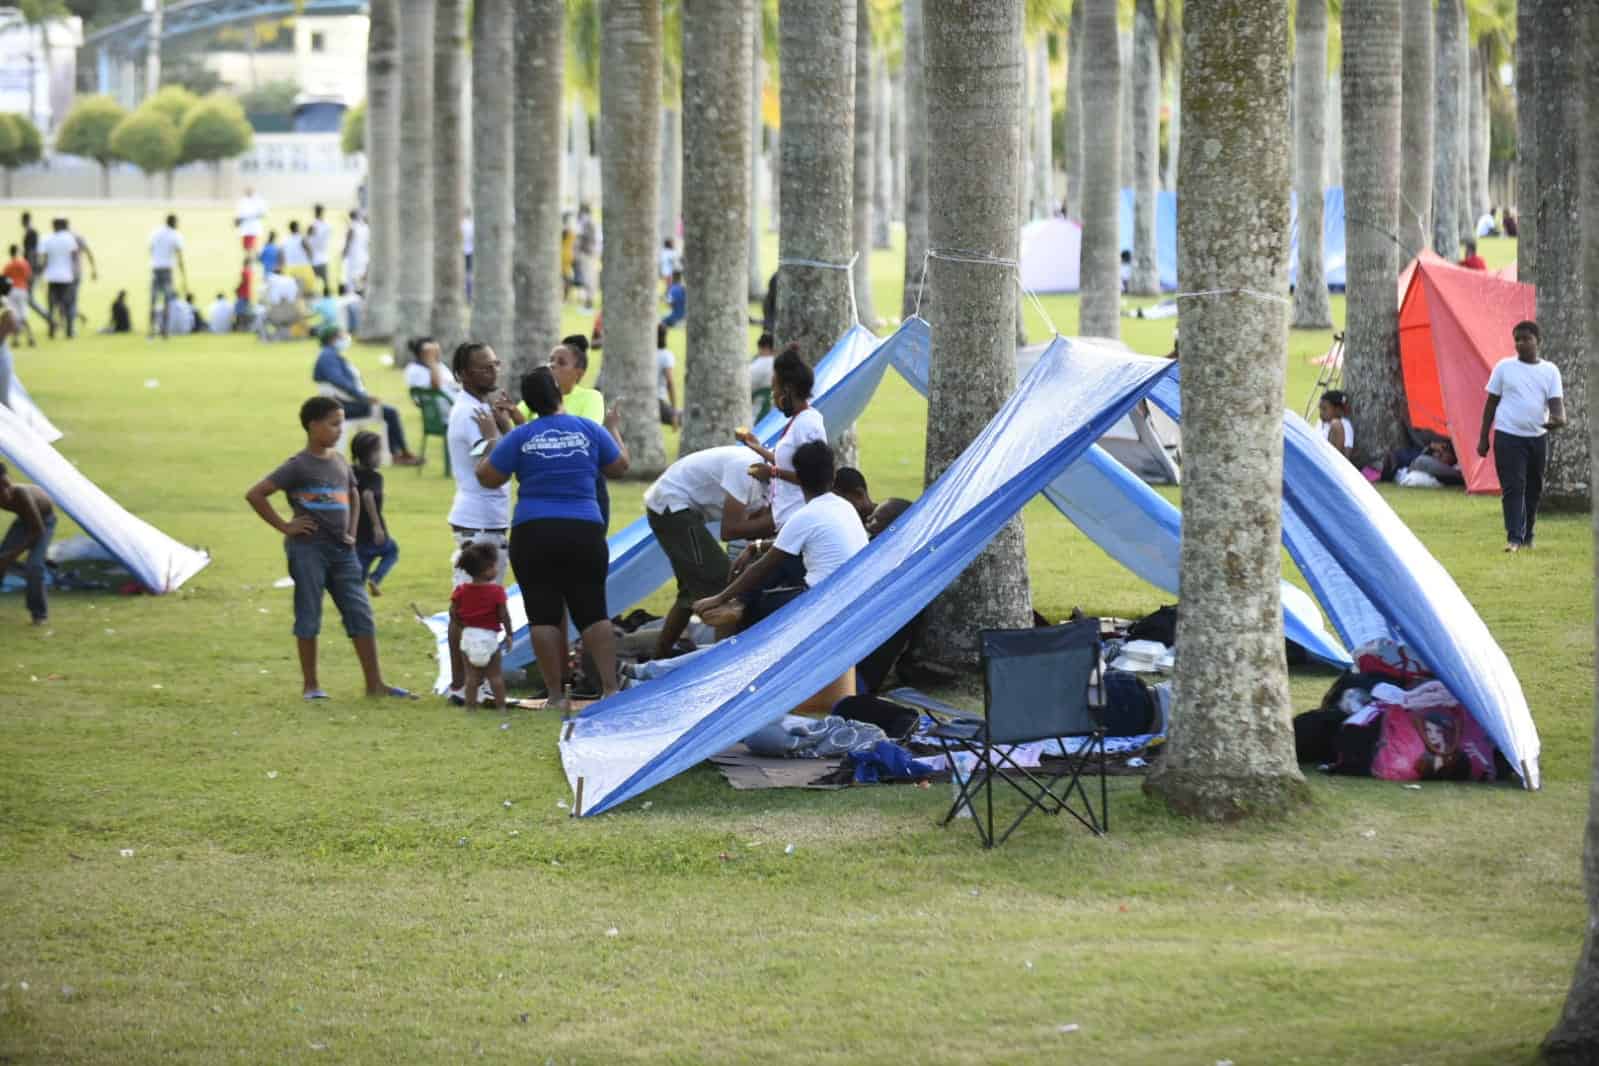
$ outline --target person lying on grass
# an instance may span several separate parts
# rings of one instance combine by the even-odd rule
[[[805,503],[782,525],[772,546],[718,594],[694,602],[693,609],[708,625],[719,626],[741,622],[754,623],[756,614],[764,615],[768,596],[750,613],[739,598],[743,592],[764,587],[770,574],[797,558],[803,560],[805,588],[814,588],[868,544],[866,530],[854,505],[833,493],[835,462],[833,452],[825,441],[812,441],[793,451],[793,465]]]
[[[317,680],[317,646],[324,589],[331,595],[360,662],[368,697],[417,698],[405,689],[388,685],[382,678],[372,610],[355,549],[358,509],[352,505],[358,497],[355,476],[337,448],[345,417],[338,399],[319,396],[308,399],[300,408],[300,421],[307,434],[306,446],[246,491],[245,499],[264,522],[283,534],[289,576],[294,582],[294,632],[303,678],[303,696],[307,701],[329,699]],[[285,521],[269,498],[281,490],[289,499],[293,517]]]

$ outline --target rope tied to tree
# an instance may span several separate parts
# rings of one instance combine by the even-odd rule
[[[794,266],[826,270],[844,270],[848,276],[848,286],[851,308],[852,320],[859,326],[860,321],[854,285],[853,269],[861,254],[857,251],[846,263],[838,263],[795,257],[779,257],[777,267]]]
[[[1273,302],[1285,305],[1291,305],[1291,300],[1287,297],[1277,294],[1273,294],[1247,288],[1228,288],[1224,289],[1200,290],[1174,293],[1168,298],[1175,301],[1180,299],[1235,295],[1246,296],[1268,302]]]

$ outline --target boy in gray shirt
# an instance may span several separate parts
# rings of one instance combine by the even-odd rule
[[[344,412],[338,400],[319,395],[308,400],[300,408],[300,421],[307,434],[307,446],[249,489],[245,498],[261,519],[284,535],[289,575],[294,581],[295,634],[303,678],[303,697],[306,701],[329,699],[317,677],[317,646],[324,589],[332,596],[359,659],[368,697],[417,698],[403,688],[389,686],[381,677],[373,616],[354,547],[358,513],[356,483],[349,465],[335,449],[343,430]],[[285,521],[268,497],[282,490],[289,500],[293,517]]]

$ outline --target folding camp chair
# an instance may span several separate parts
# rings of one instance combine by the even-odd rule
[[[1099,619],[1085,618],[1055,626],[1018,630],[991,630],[980,633],[982,667],[985,681],[985,717],[942,723],[931,734],[946,741],[946,757],[953,773],[956,768],[953,747],[976,756],[976,768],[963,780],[956,774],[959,792],[941,824],[947,825],[965,805],[971,805],[981,790],[985,811],[972,819],[985,848],[1004,842],[1031,811],[1067,812],[1098,836],[1108,831],[1108,795],[1105,774],[1104,727],[1100,710],[1090,704],[1090,685],[1096,681],[1100,662]],[[1013,756],[1013,746],[1050,739],[1058,741],[1065,759],[1059,772],[1022,767]],[[995,777],[1014,788],[1025,800],[1024,808],[996,839],[993,794]],[[1085,780],[1097,759],[1100,782],[1097,812]],[[1084,741],[1075,752],[1068,740]]]
[[[443,471],[445,478],[451,475],[451,462],[447,438],[449,413],[452,400],[441,390],[413,386],[409,391],[413,402],[420,412],[423,427],[420,457],[426,459],[427,439],[436,435],[444,441],[444,456]]]

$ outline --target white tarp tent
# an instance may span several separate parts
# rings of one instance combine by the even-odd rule
[[[1019,271],[1021,284],[1024,289],[1040,293],[1077,292],[1080,287],[1080,266],[1082,227],[1079,223],[1058,216],[1032,221],[1022,227],[1020,238]]]
[[[29,429],[48,443],[61,439],[63,433],[55,427],[34,402],[13,369],[11,375],[7,393],[7,404],[12,412],[16,414]]]

